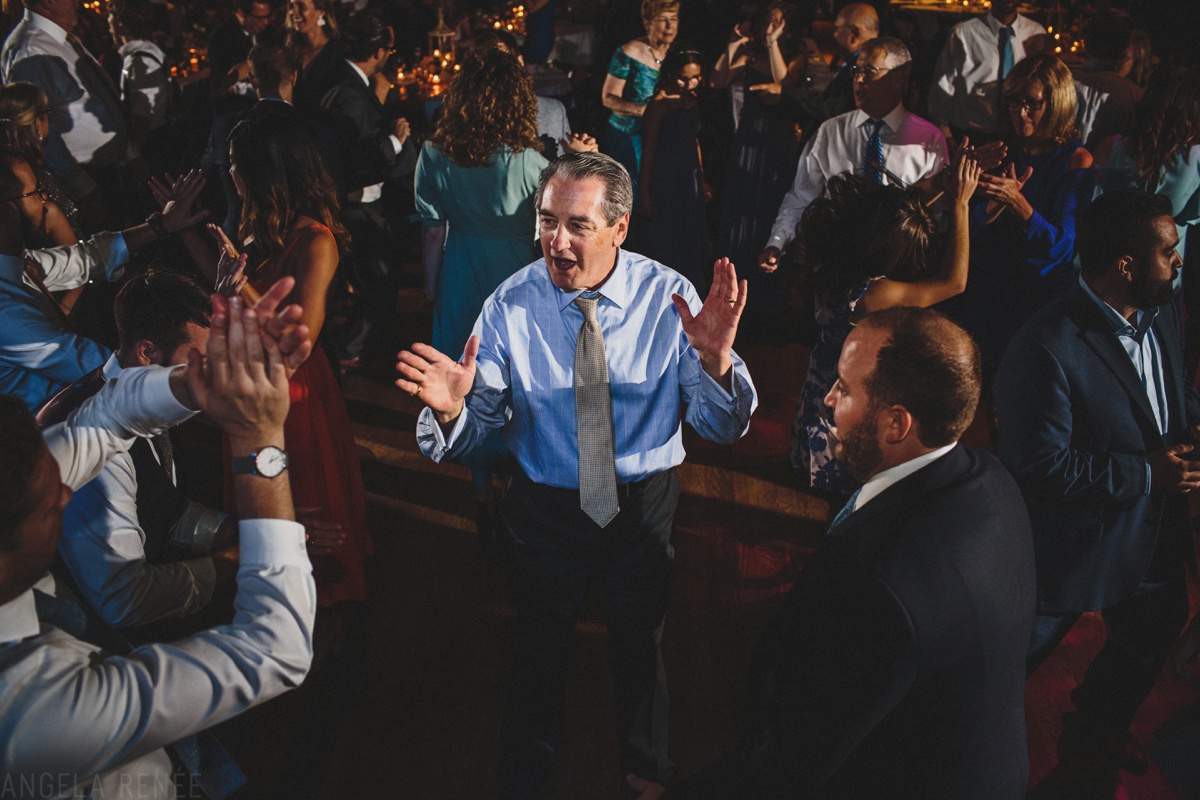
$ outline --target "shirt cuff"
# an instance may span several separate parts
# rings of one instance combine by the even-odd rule
[[[775,247],[781,251],[785,251],[791,242],[791,238],[773,232],[767,242],[766,247]]]
[[[123,370],[117,380],[129,380],[139,373],[143,374],[143,398],[146,405],[145,412],[148,417],[162,421],[162,429],[173,426],[188,419],[198,412],[186,407],[175,397],[170,385],[170,375],[177,369],[187,369],[182,365],[170,368],[158,367],[136,367]]]
[[[701,367],[701,378],[702,392],[712,401],[732,410],[737,409],[738,385],[736,362],[730,369],[731,386],[732,392],[728,391],[715,379]]]
[[[1146,479],[1145,484],[1145,490],[1142,496],[1149,496],[1152,488],[1152,474],[1149,460],[1147,460],[1145,466],[1145,475]]]
[[[403,144],[395,134],[390,134],[389,137],[395,154],[399,154],[403,148]]]
[[[96,234],[93,238],[103,258],[106,279],[111,282],[120,281],[131,254],[123,232],[103,232]]]
[[[432,438],[436,444],[429,456],[436,461],[441,461],[452,448],[464,427],[467,414],[466,404],[457,418],[448,438],[444,433],[432,409],[427,407],[422,410],[418,418],[418,438]]]
[[[239,521],[239,567],[252,566],[279,567],[292,566],[304,568],[312,568],[306,549],[304,526],[296,522],[276,519],[248,519]]]

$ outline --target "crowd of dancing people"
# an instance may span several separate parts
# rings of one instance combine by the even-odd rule
[[[374,550],[357,447],[342,387],[389,331],[405,281],[416,285],[433,326],[396,356],[395,388],[421,407],[415,439],[423,455],[469,466],[481,554],[507,569],[517,619],[500,748],[499,797],[545,798],[562,733],[571,642],[586,590],[598,584],[608,625],[622,790],[638,798],[1025,797],[1029,776],[1023,685],[1084,613],[1101,611],[1108,638],[1071,697],[1054,768],[1031,797],[1113,798],[1122,774],[1151,767],[1129,726],[1166,665],[1185,673],[1200,649],[1200,623],[1187,624],[1195,553],[1186,494],[1200,486],[1197,301],[1200,209],[1200,66],[1160,53],[1118,8],[1097,11],[1082,32],[1085,58],[1071,59],[1044,26],[1005,0],[930,37],[866,3],[748,3],[719,49],[681,40],[689,0],[641,0],[642,34],[621,44],[568,104],[534,91],[557,0],[529,1],[529,41],[489,26],[463,41],[447,88],[403,106],[393,81],[408,3],[238,0],[210,36],[211,76],[188,112],[156,36],[155,2],[109,0],[105,49],[96,52],[78,0],[26,0],[0,54],[0,600],[0,797],[228,797],[245,779],[207,729],[293,687],[345,645],[344,627],[367,596],[366,565]],[[809,352],[786,449],[795,484],[830,506],[828,531],[760,640],[749,670],[742,744],[691,776],[677,776],[668,748],[662,643],[685,424],[718,445],[743,438],[759,405],[754,375],[737,351],[800,339]],[[223,500],[216,509],[195,500],[176,426],[200,411],[222,430]],[[190,621],[235,592],[227,623],[211,629]],[[984,448],[958,444],[971,425]]]

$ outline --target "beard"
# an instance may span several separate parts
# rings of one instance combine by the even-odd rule
[[[1149,270],[1137,272],[1133,281],[1130,286],[1130,299],[1138,309],[1150,309],[1172,302],[1175,295],[1174,278],[1163,281],[1155,281],[1150,276]]]
[[[839,428],[837,432],[838,439],[835,446],[835,456],[854,479],[862,483],[875,473],[883,457],[878,441],[878,426],[875,413],[870,413],[860,422],[845,430]]]

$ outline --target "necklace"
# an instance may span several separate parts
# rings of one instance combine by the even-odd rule
[[[661,66],[666,55],[664,52],[664,58],[657,57],[656,52],[656,47],[647,39],[647,44],[651,59],[654,61],[657,66]]]

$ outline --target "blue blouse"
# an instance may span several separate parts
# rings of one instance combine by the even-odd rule
[[[622,98],[638,105],[646,105],[653,96],[659,75],[659,70],[650,67],[626,54],[623,49],[618,48],[611,59],[608,70],[608,74],[625,81]],[[608,122],[610,126],[627,133],[636,133],[640,131],[641,118],[619,114],[615,111],[610,114]]]
[[[1183,256],[1188,225],[1200,224],[1200,145],[1195,145],[1187,153],[1178,155],[1163,167],[1155,193],[1168,197],[1171,203],[1179,238],[1178,252]],[[1096,194],[1127,188],[1146,188],[1139,177],[1140,167],[1126,149],[1127,136],[1115,139],[1107,165],[1098,171],[1096,183]]]

